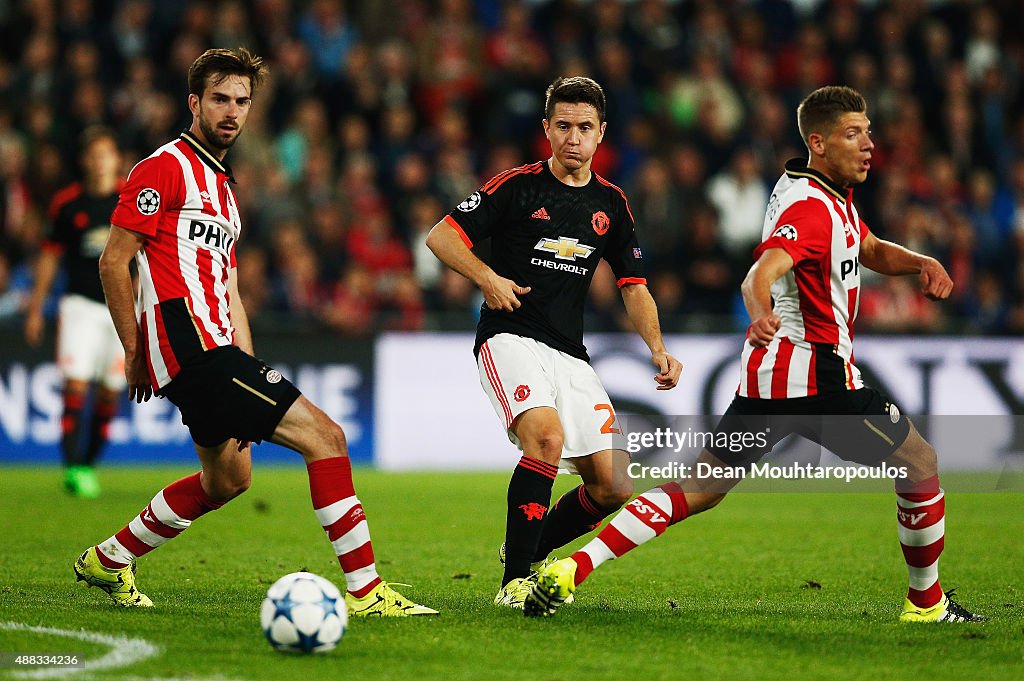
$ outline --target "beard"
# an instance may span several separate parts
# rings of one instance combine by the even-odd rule
[[[199,127],[205,138],[210,145],[220,150],[225,150],[231,148],[237,139],[240,133],[240,128],[236,128],[234,135],[229,138],[225,139],[222,135],[221,131],[203,116],[199,115]]]

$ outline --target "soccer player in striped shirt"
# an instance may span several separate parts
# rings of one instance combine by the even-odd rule
[[[276,371],[255,358],[248,322],[237,288],[235,248],[241,228],[231,171],[222,161],[244,127],[254,92],[267,73],[261,59],[240,48],[207,50],[191,65],[188,78],[192,127],[133,167],[111,219],[111,232],[100,260],[100,273],[107,304],[124,349],[129,398],[142,403],[155,394],[176,404],[194,442],[203,469],[163,488],[135,518],[109,538],[87,549],[73,566],[79,580],[103,590],[120,606],[152,606],[152,600],[135,588],[135,560],[179,535],[203,514],[217,509],[249,488],[252,442],[271,441],[299,452],[306,462],[314,511],[330,541],[346,578],[349,614],[389,616],[436,614],[432,609],[411,602],[389,586],[377,573],[366,517],[354,490],[344,431]],[[139,266],[139,300],[135,300],[128,266],[133,257]]]
[[[717,470],[753,464],[791,432],[806,436],[850,462],[906,468],[908,477],[895,480],[897,532],[909,574],[909,585],[900,620],[906,622],[976,622],[986,620],[953,600],[940,586],[937,563],[944,546],[944,494],[939,485],[936,453],[890,399],[864,384],[853,361],[853,324],[859,303],[860,265],[889,276],[917,275],[923,294],[934,301],[947,298],[954,284],[939,261],[873,236],[853,205],[852,186],[867,179],[873,148],[865,99],[851,88],[830,86],[813,91],[798,107],[798,126],[809,152],[809,160],[792,159],[772,192],[763,227],[763,240],[754,253],[756,260],[742,284],[743,299],[751,319],[742,356],[741,378],[737,395],[716,428],[715,436],[765,433],[766,445],[737,450],[715,447],[702,451],[700,461]],[[526,603],[527,616],[551,615],[596,567],[661,534],[671,525],[717,505],[740,478],[693,477],[655,487],[628,504],[592,541],[568,558],[550,564],[541,573]]]

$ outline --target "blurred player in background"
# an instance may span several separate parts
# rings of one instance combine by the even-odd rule
[[[763,226],[762,242],[754,252],[755,261],[741,287],[750,320],[737,395],[717,426],[715,441],[740,442],[735,436],[766,433],[767,447],[718,447],[702,451],[700,461],[717,470],[750,466],[791,432],[807,437],[850,462],[905,468],[907,477],[895,479],[898,536],[909,574],[909,588],[899,620],[906,622],[980,622],[988,618],[968,611],[939,586],[938,561],[944,546],[944,494],[939,485],[936,453],[889,398],[864,384],[853,360],[853,324],[858,308],[861,266],[888,276],[917,275],[924,295],[933,300],[947,299],[954,285],[940,262],[873,235],[857,213],[851,187],[866,180],[874,148],[864,97],[850,88],[829,86],[814,91],[798,106],[798,125],[810,158],[789,161],[771,196]],[[671,525],[716,506],[740,478],[712,479],[688,478],[654,487],[632,502],[580,551],[543,569],[525,607],[527,616],[551,615],[596,567],[663,533]]]
[[[67,274],[67,285],[59,304],[57,324],[57,364],[63,378],[63,413],[61,422],[65,488],[72,494],[86,498],[96,498],[101,491],[94,467],[102,449],[108,440],[108,429],[125,386],[123,350],[106,306],[98,271],[98,262],[110,230],[110,217],[117,203],[121,185],[121,156],[114,132],[105,128],[90,128],[83,133],[81,144],[82,179],[60,191],[53,200],[50,212],[50,232],[38,257],[34,287],[27,306],[25,332],[27,342],[34,348],[42,343],[45,327],[43,309],[62,263]],[[89,419],[83,419],[90,386],[95,386]]]
[[[217,509],[250,487],[251,443],[269,440],[299,452],[306,462],[314,511],[334,550],[347,582],[346,604],[351,615],[399,616],[437,614],[434,610],[408,601],[377,574],[365,513],[354,490],[345,437],[341,428],[307,399],[287,379],[255,357],[247,316],[238,292],[235,249],[241,229],[231,170],[222,161],[244,128],[254,92],[267,74],[262,60],[241,48],[208,50],[193,62],[188,75],[188,104],[194,120],[189,129],[133,167],[111,219],[111,233],[100,260],[100,274],[110,313],[125,351],[129,398],[142,403],[155,394],[170,399],[179,409],[194,441],[203,470],[164,487],[138,515],[112,537],[86,550],[73,566],[78,579],[106,591],[119,606],[152,606],[152,601],[135,587],[135,560],[177,536],[203,514]],[[128,268],[133,258],[139,265],[139,301],[135,300]]]
[[[503,579],[494,603],[520,609],[536,580],[531,564],[545,560],[551,551],[588,532],[633,495],[632,482],[626,472],[630,458],[612,439],[620,432],[611,400],[591,366],[582,338],[584,300],[601,257],[608,261],[616,277],[628,316],[650,349],[659,391],[676,386],[682,365],[665,350],[654,300],[649,293],[631,211],[623,191],[591,171],[591,162],[605,131],[605,93],[596,82],[586,77],[557,78],[547,89],[543,127],[553,153],[549,159],[501,172],[434,226],[426,242],[440,260],[478,285],[485,297],[474,347],[481,384],[509,437],[523,452],[508,487]],[[583,478],[583,484],[564,495],[549,512],[551,489],[560,463]],[[471,247],[490,236],[492,244],[489,266],[472,253]]]

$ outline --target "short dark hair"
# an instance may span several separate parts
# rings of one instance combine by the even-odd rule
[[[864,113],[867,109],[866,99],[857,91],[845,86],[824,86],[810,93],[800,104],[797,109],[798,126],[802,138],[806,143],[812,133],[828,134],[837,123],[840,117],[846,113]]]
[[[550,120],[553,115],[555,106],[557,102],[590,104],[597,110],[599,122],[605,122],[606,100],[603,90],[597,82],[590,78],[582,76],[575,76],[571,77],[559,77],[547,87],[545,103],[545,119]]]
[[[268,70],[262,58],[251,54],[246,47],[239,47],[233,50],[224,48],[216,48],[207,50],[194,61],[188,72],[188,85],[190,94],[195,94],[201,98],[207,85],[217,85],[229,76],[236,75],[250,78],[250,94],[254,94],[258,86],[261,85],[267,74]]]

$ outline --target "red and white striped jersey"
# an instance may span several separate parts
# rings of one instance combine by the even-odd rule
[[[110,221],[114,225],[144,235],[146,239],[137,256],[140,286],[136,309],[143,335],[151,380],[158,389],[168,385],[183,365],[210,348],[232,344],[234,334],[229,311],[228,281],[230,268],[236,267],[235,246],[241,228],[237,204],[229,184],[233,179],[230,170],[186,130],[179,138],[162,146],[132,169]]]
[[[794,267],[771,285],[775,313],[781,318],[781,327],[768,347],[756,348],[744,343],[738,396],[767,399],[794,398],[864,387],[859,371],[853,364],[853,325],[858,310],[860,285],[859,254],[861,241],[869,232],[852,201],[852,189],[839,187],[820,172],[809,168],[800,158],[786,163],[786,171],[773,190],[764,221],[762,242],[754,251],[755,260],[767,249],[782,248],[793,258]]]

